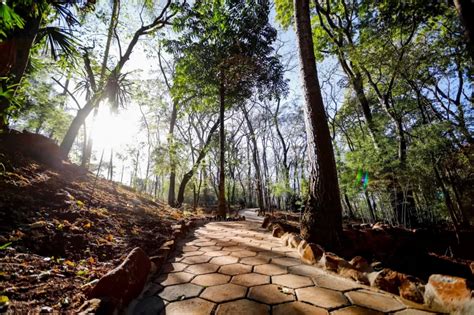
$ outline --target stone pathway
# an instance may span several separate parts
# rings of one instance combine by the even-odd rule
[[[261,228],[258,220],[249,213],[243,213],[248,217],[248,221],[230,222],[211,222],[197,229],[177,246],[177,251],[163,268],[162,273],[155,278],[150,287],[156,292],[151,298],[155,307],[154,311],[141,303],[142,312],[137,308],[134,313],[151,314],[183,315],[188,314],[240,314],[244,315],[261,314],[332,314],[336,315],[355,314],[375,314],[420,315],[432,313],[418,309],[416,305],[401,301],[398,297],[336,276],[316,267],[302,264],[295,250],[281,245],[279,239],[272,237],[269,232]]]

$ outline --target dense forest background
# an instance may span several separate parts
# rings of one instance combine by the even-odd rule
[[[2,131],[9,128],[41,134],[57,141],[63,153],[73,161],[108,179],[128,185],[143,193],[188,211],[218,204],[219,192],[225,191],[225,199],[219,203],[245,207],[258,207],[263,211],[286,210],[301,213],[305,207],[309,186],[309,169],[304,102],[298,78],[297,49],[293,27],[293,1],[278,0],[274,3],[247,1],[204,1],[186,4],[181,1],[25,1],[0,2],[0,114]],[[331,0],[311,2],[310,12],[315,55],[319,70],[319,79],[337,165],[338,182],[344,218],[356,221],[387,223],[409,227],[450,224],[458,229],[470,226],[474,219],[473,50],[458,1],[400,1]],[[219,134],[226,136],[219,142]]]

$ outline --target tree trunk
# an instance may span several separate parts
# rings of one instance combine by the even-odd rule
[[[309,196],[301,223],[301,236],[309,242],[315,242],[330,250],[339,249],[342,244],[342,209],[338,184],[336,166],[331,138],[319,84],[315,59],[311,27],[309,0],[294,0],[296,32],[299,49],[300,63],[300,70],[303,86],[307,116],[307,130],[309,161],[311,169],[309,183]]]
[[[178,194],[176,202],[175,207],[181,207],[184,200],[184,195],[186,186],[193,176],[196,170],[199,168],[200,164],[206,155],[211,142],[212,138],[220,123],[219,119],[212,127],[209,132],[208,136],[205,143],[200,152],[196,161],[190,170],[184,175],[179,187]]]
[[[469,50],[473,63],[474,61],[474,21],[472,17],[472,13],[474,12],[474,4],[472,0],[454,0],[455,5],[459,16],[465,28],[465,35],[468,42]]]
[[[354,212],[352,208],[352,206],[349,199],[348,195],[345,193],[344,195],[344,199],[346,203],[348,210],[349,219],[354,219],[355,217]]]
[[[100,96],[96,96],[87,102],[85,106],[78,111],[71,124],[63,140],[60,145],[60,148],[63,154],[67,157],[77,136],[78,132],[80,128],[84,123],[86,119],[95,106],[100,100],[101,94]]]
[[[219,91],[220,101],[220,106],[219,119],[220,123],[219,142],[219,176],[218,199],[218,215],[222,216],[226,216],[226,208],[225,185],[225,128],[224,124],[225,112],[225,82],[224,73],[221,69],[220,87]]]
[[[171,207],[175,207],[175,196],[176,174],[176,152],[174,144],[174,128],[176,123],[177,117],[177,104],[173,100],[173,106],[170,121],[170,126],[168,136],[169,153],[170,163],[170,173],[169,182],[168,199],[168,203]]]
[[[260,211],[263,215],[265,213],[265,209],[264,202],[262,186],[262,179],[260,167],[260,162],[258,148],[256,140],[256,136],[252,125],[249,119],[247,110],[243,104],[242,108],[245,120],[246,120],[247,126],[249,130],[250,139],[253,145],[252,158],[255,170],[256,183],[257,189],[257,200]]]

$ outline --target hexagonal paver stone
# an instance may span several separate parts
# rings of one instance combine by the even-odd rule
[[[238,243],[231,241],[224,241],[220,240],[215,244],[218,246],[222,246],[223,248],[224,251],[227,247],[236,246],[238,245]]]
[[[205,287],[223,284],[228,283],[231,277],[230,276],[218,273],[209,273],[211,274],[200,275],[196,276],[191,282]]]
[[[200,249],[199,250],[203,252],[207,252],[218,251],[222,249],[222,247],[220,246],[211,245],[213,246],[200,247]]]
[[[314,305],[326,308],[331,308],[340,307],[349,304],[349,302],[345,296],[341,292],[315,287],[310,287],[306,288],[298,289],[297,288],[296,293],[298,300],[310,303]]]
[[[263,274],[272,276],[275,275],[279,275],[286,274],[287,272],[287,268],[283,266],[271,264],[266,264],[262,265],[259,265],[254,268],[254,270],[255,272]]]
[[[199,248],[195,246],[191,245],[185,245],[184,247],[183,245],[182,251],[184,252],[197,251]]]
[[[189,265],[177,262],[172,262],[174,263],[169,263],[164,266],[163,267],[163,272],[175,272],[182,271]]]
[[[256,256],[257,254],[256,252],[247,250],[243,250],[239,251],[236,251],[231,253],[230,255],[236,257],[242,258]]]
[[[348,306],[350,307],[341,308],[331,312],[331,315],[381,315],[384,313],[373,310],[357,306]]]
[[[190,265],[186,270],[186,272],[192,273],[197,275],[204,274],[212,273],[217,271],[219,267],[219,266],[214,264],[208,263],[201,263],[203,264],[198,264]]]
[[[279,246],[277,247],[272,247],[271,250],[275,252],[279,252],[282,253],[290,251],[288,247],[283,246]]]
[[[228,246],[223,248],[223,250],[224,250],[232,252],[245,250],[249,249],[245,246],[243,245],[238,245],[234,246]]]
[[[195,256],[187,257],[181,260],[182,263],[191,264],[196,264],[208,262],[210,261],[211,257],[202,255],[198,256]]]
[[[291,266],[300,265],[301,263],[302,262],[298,259],[290,258],[291,257],[286,257],[284,258],[273,258],[271,261],[272,264],[275,264],[283,266]]]
[[[278,305],[273,307],[273,315],[288,315],[290,314],[295,315],[303,315],[307,314],[318,315],[327,315],[328,311],[322,308],[317,307],[298,301],[287,303]]]
[[[194,276],[195,275],[185,272],[177,272],[173,273],[169,273],[161,275],[156,282],[162,285],[162,286],[166,286],[184,283],[189,282]]]
[[[217,243],[214,241],[203,241],[201,242],[197,242],[193,244],[193,245],[201,247],[209,246],[213,246]]]
[[[218,251],[213,251],[205,252],[204,255],[212,257],[215,257],[226,256],[230,254],[230,252],[220,250]]]
[[[270,308],[269,306],[245,299],[234,301],[221,304],[218,306],[216,314],[219,315],[245,314],[246,315],[259,315],[270,314]]]
[[[300,256],[298,252],[296,251],[288,251],[290,252],[285,252],[285,256],[299,260],[300,260]]]
[[[190,252],[185,252],[181,253],[178,257],[187,257],[203,255],[204,252],[202,251],[188,251]]]
[[[318,275],[314,277],[313,276],[313,280],[317,286],[334,290],[342,291],[346,291],[351,290],[358,288],[361,288],[362,286],[353,281],[351,281],[334,276],[328,275]]]
[[[434,315],[432,314],[434,313],[421,310],[415,309],[404,309],[406,310],[399,311],[393,314],[398,315]]]
[[[321,275],[324,274],[324,271],[316,267],[308,265],[296,265],[298,266],[294,266],[288,267],[288,269],[289,273],[294,274],[310,277],[316,277]]]
[[[238,258],[237,257],[227,256],[222,256],[220,257],[216,257],[211,259],[210,263],[216,264],[219,265],[224,265],[233,264],[238,262]]]
[[[267,251],[263,251],[258,253],[257,256],[260,256],[268,258],[275,258],[282,257],[284,256],[280,253],[273,252],[269,250]]]
[[[252,267],[247,265],[236,263],[238,264],[233,264],[225,265],[219,268],[219,273],[221,273],[229,275],[233,275],[243,274],[251,272],[252,268]]]
[[[164,313],[168,315],[184,315],[182,314],[191,315],[206,315],[210,314],[213,309],[215,304],[211,302],[204,300],[200,298],[194,298],[186,300],[171,303],[166,306]]]
[[[245,297],[247,289],[246,287],[228,283],[229,284],[225,284],[214,286],[208,287],[201,293],[201,297],[212,301],[220,303],[221,302],[228,301]]]
[[[255,286],[265,284],[269,284],[270,282],[270,277],[268,276],[255,273],[250,273],[246,274],[243,274],[237,275],[232,278],[231,283],[249,287],[251,286]]]
[[[203,289],[203,287],[194,284],[188,283],[176,285],[166,287],[159,295],[163,299],[169,301],[181,300],[181,299],[194,297],[198,296]]]
[[[280,286],[273,284],[269,284],[265,285],[257,286],[250,288],[248,296],[249,298],[268,304],[276,304],[293,301],[295,300],[293,290],[289,289],[283,290]]]
[[[254,266],[259,265],[265,264],[269,262],[270,260],[270,258],[261,256],[253,256],[255,257],[250,257],[242,258],[240,261],[241,263]]]
[[[346,295],[351,301],[354,304],[364,307],[377,310],[383,312],[392,312],[404,309],[406,307],[390,295],[380,294],[376,292],[363,290],[347,292]]]
[[[312,280],[308,277],[300,276],[299,275],[285,274],[286,275],[272,276],[272,283],[281,285],[290,288],[296,289],[314,285]]]

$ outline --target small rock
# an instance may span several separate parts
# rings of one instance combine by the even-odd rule
[[[282,235],[281,239],[281,243],[282,241],[283,246],[288,246],[289,238],[291,234],[286,232]]]
[[[311,243],[307,243],[307,244],[302,250],[302,255],[300,255],[301,260],[305,263],[308,264],[316,264],[321,258],[324,254],[325,253],[323,248],[317,244]]]
[[[406,276],[404,275],[401,280],[401,284],[399,287],[399,295],[404,298],[411,301],[421,304],[423,304],[424,300],[424,296],[425,286],[422,281],[414,277],[410,276]]]
[[[466,308],[471,299],[471,291],[467,286],[466,279],[457,277],[437,274],[435,274],[430,276],[428,282],[425,287],[424,300],[427,305],[438,311],[445,312],[456,312]]]
[[[283,228],[280,224],[275,224],[273,227],[272,236],[275,237],[279,238],[282,237],[285,232]]]
[[[53,312],[53,308],[48,306],[43,306],[42,308],[41,306],[40,313],[51,313]]]
[[[288,246],[291,248],[297,248],[300,243],[302,240],[302,239],[299,235],[292,233],[289,238],[288,241]]]
[[[51,276],[51,272],[49,271],[44,271],[37,275],[37,279],[41,281],[42,280],[44,280],[50,277]]]
[[[357,256],[353,258],[352,258],[350,262],[349,263],[357,270],[363,272],[372,272],[373,270],[373,269],[365,258],[361,256]]]
[[[48,225],[49,224],[45,221],[38,221],[33,223],[32,223],[28,226],[32,229],[35,229],[43,227]]]
[[[349,279],[356,281],[356,282],[361,283],[365,285],[369,285],[370,283],[366,273],[360,271],[353,268],[349,268],[343,267],[339,269],[338,273],[342,276]]]
[[[347,261],[333,253],[327,252],[325,252],[319,261],[319,265],[330,271],[338,272],[339,269],[344,268],[351,268],[351,265]]]
[[[308,245],[307,241],[303,240],[302,240],[298,246],[297,249],[299,255],[301,258],[304,254],[304,250],[307,245]]]
[[[397,272],[387,268],[375,273],[370,274],[375,276],[369,276],[371,286],[375,287],[388,292],[399,295],[399,289],[398,289],[401,284],[402,275]]]

